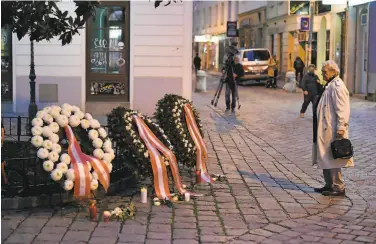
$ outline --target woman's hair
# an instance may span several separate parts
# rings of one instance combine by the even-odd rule
[[[322,67],[323,68],[327,66],[328,66],[328,69],[335,72],[336,75],[339,75],[340,71],[340,70],[338,66],[335,62],[336,61],[330,60],[326,60],[328,61],[323,62]]]

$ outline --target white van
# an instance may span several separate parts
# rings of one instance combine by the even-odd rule
[[[245,75],[241,78],[241,82],[252,80],[257,81],[255,82],[266,81],[268,78],[268,61],[271,56],[269,49],[263,48],[254,48],[252,49],[244,49],[239,51],[240,62],[244,69]]]

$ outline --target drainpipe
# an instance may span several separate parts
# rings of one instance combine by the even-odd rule
[[[370,81],[369,76],[369,51],[367,53],[367,73],[366,90],[366,98],[368,101],[368,96],[369,92],[368,88],[369,84],[369,79]],[[369,36],[370,36],[369,33],[369,29],[370,25],[369,24],[370,8],[371,3],[368,3],[368,8],[367,21],[368,29],[367,34],[368,32],[367,36],[368,40],[366,40],[367,42],[367,50],[369,50],[369,39],[370,39]]]
[[[308,53],[307,57],[308,59],[306,63],[307,64],[307,68],[311,63],[312,51],[312,36],[313,32],[314,18],[314,3],[316,3],[312,0],[310,2],[310,10],[309,8],[310,14],[310,22],[309,31],[308,48]]]
[[[358,35],[357,36],[358,28],[358,11],[357,7],[354,6],[353,8],[355,8],[355,40],[354,57],[354,64],[353,87],[353,94],[357,93],[356,92],[356,77],[357,69],[356,71],[357,65],[357,52],[356,54],[357,49],[357,45]]]

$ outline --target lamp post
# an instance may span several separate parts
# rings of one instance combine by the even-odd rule
[[[31,54],[30,59],[31,57],[30,68],[30,72],[29,76],[30,82],[29,81],[30,87],[30,102],[28,110],[28,115],[30,123],[31,123],[31,120],[35,117],[38,110],[37,103],[36,105],[35,90],[35,82],[36,76],[35,72],[34,55],[34,44],[32,40],[30,43],[30,48]]]
[[[308,59],[306,63],[307,64],[307,68],[311,63],[312,57],[312,36],[313,32],[314,16],[314,6],[315,2],[314,0],[310,0],[310,6],[309,11],[310,15],[309,22],[309,29],[308,46],[308,52],[307,59]]]

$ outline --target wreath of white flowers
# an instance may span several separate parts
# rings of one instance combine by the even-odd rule
[[[80,126],[84,130],[88,132],[88,136],[94,148],[93,156],[107,163],[108,168],[111,173],[112,165],[111,161],[115,158],[115,154],[112,148],[112,141],[108,138],[106,130],[101,127],[100,123],[96,120],[88,113],[84,114],[77,106],[72,106],[65,103],[61,107],[54,105],[50,107],[46,107],[42,110],[37,112],[36,118],[32,119],[32,135],[31,144],[38,148],[37,155],[39,159],[44,160],[43,165],[43,169],[49,173],[53,181],[61,181],[65,175],[64,189],[68,191],[72,190],[74,186],[74,180],[75,176],[73,168],[69,167],[71,159],[68,153],[62,153],[63,150],[60,144],[59,131],[68,125],[73,129]],[[90,186],[91,190],[96,190],[98,187],[98,176],[89,163],[91,181]],[[65,135],[64,130],[61,134]]]
[[[125,112],[124,116],[125,126],[125,130],[129,133],[132,138],[133,136],[133,144],[138,148],[139,152],[139,153],[143,153],[144,156],[147,160],[150,156],[148,150],[145,145],[143,141],[140,140],[140,137],[133,128],[134,125],[132,116],[136,115],[145,121],[147,125],[152,125],[157,128],[161,135],[165,140],[166,143],[167,141],[167,147],[171,150],[173,150],[173,147],[170,141],[166,135],[165,135],[164,131],[158,124],[154,122],[150,119],[141,114],[136,111],[128,111],[130,112]],[[167,159],[163,157],[161,157],[165,160],[165,164],[168,165],[169,164]],[[131,156],[135,157],[135,154]]]

